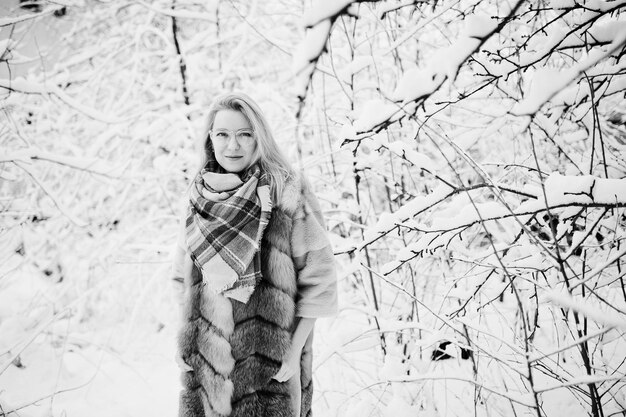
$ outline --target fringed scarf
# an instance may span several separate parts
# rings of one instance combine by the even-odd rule
[[[201,272],[205,288],[215,293],[222,293],[226,296],[246,303],[261,277],[261,263],[260,244],[264,230],[270,218],[272,204],[270,196],[270,187],[266,176],[262,174],[257,164],[250,167],[242,180],[237,174],[220,172],[217,162],[213,159],[198,174],[191,189],[189,208],[186,221],[186,236],[192,259]]]

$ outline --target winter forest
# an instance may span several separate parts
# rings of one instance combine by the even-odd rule
[[[313,415],[350,417],[455,416],[626,416],[626,0],[356,0],[1,0],[0,13],[0,417],[177,416],[180,372],[175,361],[175,338],[180,312],[172,290],[171,257],[185,190],[198,166],[206,107],[220,91],[241,90],[255,98],[266,112],[277,140],[295,167],[309,178],[322,207],[339,271],[339,315],[317,321],[314,342]]]

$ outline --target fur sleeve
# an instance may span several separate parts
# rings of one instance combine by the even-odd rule
[[[335,261],[331,245],[328,238],[322,213],[318,202],[306,180],[303,179],[303,193],[294,216],[291,240],[292,248],[292,255],[297,274],[296,316],[314,318],[334,316],[338,312],[337,277]]]

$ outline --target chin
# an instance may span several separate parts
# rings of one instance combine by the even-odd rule
[[[235,163],[229,162],[231,161],[227,161],[224,163],[219,164],[228,172],[231,173],[239,173],[245,170],[246,169],[246,165],[245,164]]]

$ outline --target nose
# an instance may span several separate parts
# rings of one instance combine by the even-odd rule
[[[227,145],[227,149],[238,149],[240,146],[239,142],[237,141],[236,136],[231,134],[228,140]]]

